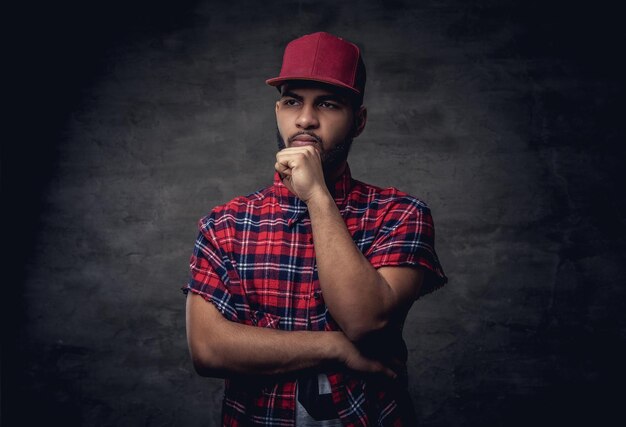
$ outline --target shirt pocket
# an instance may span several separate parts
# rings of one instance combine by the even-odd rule
[[[279,329],[281,317],[270,313],[258,310],[253,310],[251,313],[251,320],[252,326],[268,328]]]
[[[375,237],[375,230],[368,230],[363,228],[360,224],[353,222],[347,224],[347,227],[352,239],[360,251],[364,253],[369,249]]]

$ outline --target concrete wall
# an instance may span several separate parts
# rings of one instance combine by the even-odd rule
[[[350,161],[354,177],[383,186],[394,185],[423,199],[431,206],[437,228],[437,249],[451,283],[414,305],[404,332],[410,351],[411,392],[423,426],[599,425],[617,413],[618,395],[608,392],[623,377],[625,240],[623,83],[617,15],[596,2],[587,4],[502,1],[285,1],[184,2],[178,6],[144,1],[38,6],[21,12],[17,65],[16,137],[3,142],[2,183],[6,258],[3,302],[2,413],[5,425],[31,425],[42,420],[89,426],[218,425],[222,382],[194,375],[185,342],[183,285],[199,218],[217,204],[265,185],[272,180],[275,145],[273,108],[276,92],[263,82],[278,72],[284,44],[296,36],[324,29],[361,44],[368,69],[369,121],[365,133],[355,141]]]

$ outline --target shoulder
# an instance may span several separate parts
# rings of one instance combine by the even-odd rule
[[[247,195],[238,196],[226,203],[216,206],[206,215],[200,218],[198,226],[202,229],[210,228],[217,229],[229,226],[236,222],[259,215],[262,210],[267,211],[269,206],[276,203],[273,186],[268,186]]]
[[[386,212],[393,211],[399,213],[403,212],[407,214],[413,213],[430,215],[430,209],[426,202],[417,197],[393,187],[380,187],[355,180],[355,184],[351,193],[351,198],[369,209],[374,209]]]

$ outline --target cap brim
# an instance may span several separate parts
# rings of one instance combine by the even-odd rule
[[[275,87],[279,86],[283,83],[289,81],[312,81],[316,82],[323,83],[333,86],[337,86],[341,88],[346,89],[358,95],[362,95],[359,91],[348,85],[344,83],[337,80],[329,79],[319,79],[313,78],[309,76],[305,77],[299,76],[286,76],[284,77],[278,77],[266,80],[266,84]]]

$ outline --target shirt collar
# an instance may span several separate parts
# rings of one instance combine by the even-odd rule
[[[276,196],[281,209],[283,213],[288,219],[289,226],[301,220],[308,212],[306,204],[289,191],[282,182],[277,171],[274,175],[274,187]],[[354,184],[349,167],[346,163],[346,168],[340,177],[335,181],[334,186],[330,189],[336,203],[340,209],[344,206],[348,195]]]

